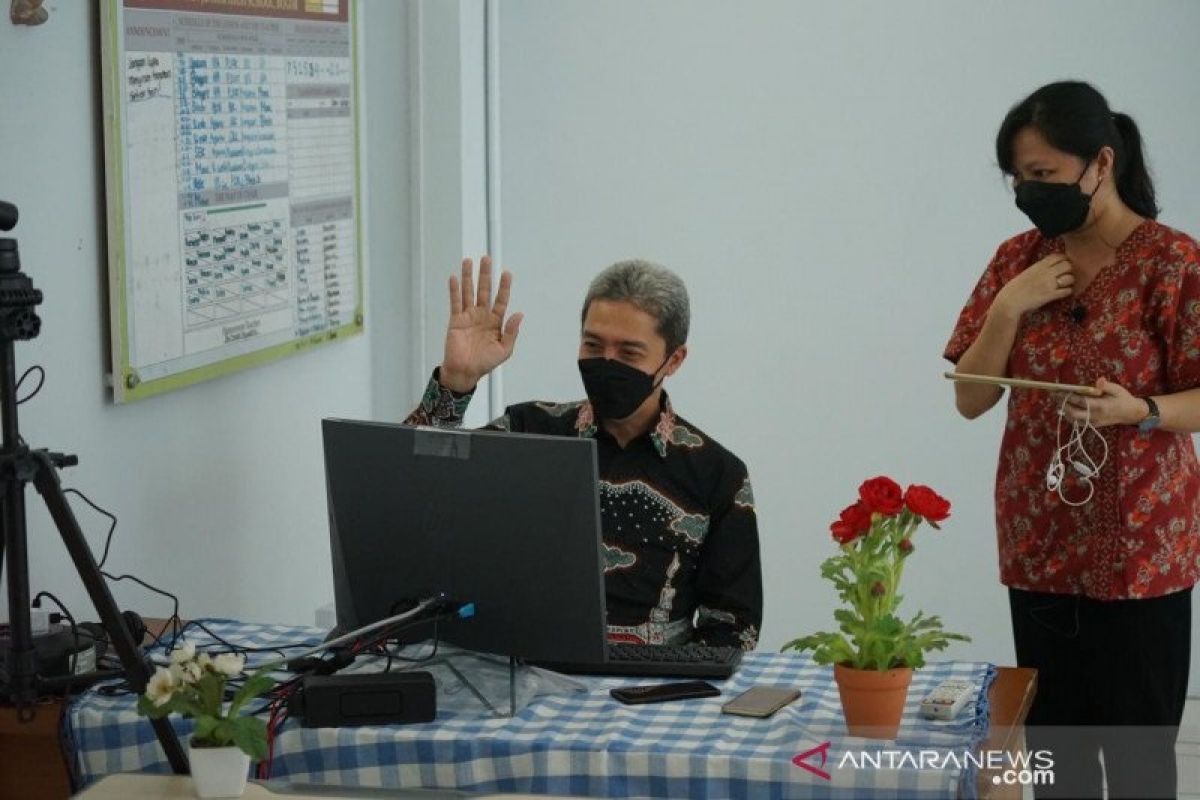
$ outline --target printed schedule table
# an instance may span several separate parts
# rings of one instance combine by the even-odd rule
[[[110,259],[115,397],[121,402],[221,374],[363,329],[358,229],[355,67],[349,0],[266,2],[239,0],[108,0],[105,36],[108,163],[121,165],[109,177]]]

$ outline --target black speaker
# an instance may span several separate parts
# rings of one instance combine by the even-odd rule
[[[311,676],[304,677],[299,693],[288,703],[292,715],[301,719],[303,727],[331,727],[432,722],[436,716],[436,688],[430,672],[412,672]]]

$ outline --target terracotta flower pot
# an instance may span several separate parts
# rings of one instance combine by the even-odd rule
[[[855,669],[838,664],[834,668],[834,675],[838,688],[849,733],[854,736],[881,739],[895,739],[902,716],[912,675],[912,668],[897,668],[885,671]]]

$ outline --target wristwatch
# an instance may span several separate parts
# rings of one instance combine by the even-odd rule
[[[1157,428],[1161,422],[1160,412],[1158,406],[1152,398],[1147,396],[1140,398],[1146,402],[1149,410],[1147,416],[1140,421],[1137,426],[1140,432],[1147,433]]]

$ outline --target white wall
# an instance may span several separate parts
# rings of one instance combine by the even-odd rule
[[[18,203],[23,217],[17,229],[25,269],[46,295],[41,338],[18,346],[18,367],[41,363],[49,375],[40,396],[20,409],[24,437],[33,444],[78,453],[81,464],[63,477],[121,517],[108,569],[133,573],[179,594],[184,616],[223,615],[262,620],[311,623],[314,609],[332,599],[319,420],[324,416],[393,416],[410,407],[417,391],[409,379],[409,237],[408,30],[406,6],[391,2],[363,3],[360,36],[366,104],[363,169],[369,287],[366,335],[296,357],[129,406],[114,407],[103,384],[107,368],[107,294],[97,4],[71,1],[50,4],[50,22],[33,30],[0,23],[0,197]],[[94,617],[39,498],[29,490],[32,587],[56,592],[82,619]],[[149,615],[167,616],[170,606],[139,588],[121,585],[115,591],[119,603]],[[95,550],[101,546],[104,521],[81,505],[80,516]]]
[[[579,304],[591,275],[615,259],[637,255],[659,260],[682,273],[692,293],[694,324],[689,362],[670,385],[679,410],[749,462],[759,504],[767,601],[763,647],[830,625],[834,592],[819,578],[818,563],[832,552],[827,526],[865,477],[883,472],[905,482],[927,482],[952,499],[956,512],[941,534],[924,532],[906,576],[906,607],[941,613],[949,627],[976,637],[949,655],[1012,663],[1006,596],[998,582],[991,496],[1003,412],[969,423],[956,416],[940,355],[960,307],[1000,240],[1027,227],[995,167],[991,143],[1008,107],[1040,84],[1067,76],[1090,79],[1143,127],[1167,222],[1200,236],[1200,161],[1194,148],[1200,117],[1194,82],[1200,63],[1193,41],[1200,24],[1200,3],[1177,2],[917,3],[682,2],[506,0],[501,3],[502,217],[507,266],[517,274],[512,309],[528,312],[517,354],[506,370],[505,399],[580,397],[575,365]],[[430,313],[431,327],[444,325],[444,314]]]
[[[954,3],[624,2],[593,4],[504,0],[500,5],[504,264],[518,273],[514,309],[529,312],[516,357],[506,369],[506,399],[580,397],[574,365],[579,301],[589,278],[611,260],[635,254],[659,259],[683,273],[694,295],[693,356],[671,387],[682,411],[749,462],[759,497],[767,587],[766,647],[828,623],[833,600],[816,567],[828,553],[827,524],[863,478],[881,471],[933,485],[955,500],[956,518],[936,540],[927,534],[908,574],[909,605],[938,612],[977,640],[952,655],[1011,662],[1006,606],[996,575],[990,492],[1001,419],[997,413],[970,425],[955,416],[938,355],[963,300],[998,241],[1024,225],[992,164],[991,139],[1005,108],[1036,85],[1065,75],[1090,78],[1144,127],[1168,223],[1200,234],[1200,161],[1192,154],[1200,113],[1190,81],[1200,64],[1188,36],[1200,27],[1200,6],[1187,2]],[[444,276],[481,243],[481,0],[414,4],[362,1],[369,304],[365,337],[127,407],[113,407],[103,386],[107,335],[102,158],[95,3],[58,3],[40,30],[0,25],[0,197],[21,204],[19,235],[25,267],[47,296],[42,337],[18,348],[19,365],[42,363],[50,373],[46,387],[21,413],[26,439],[82,457],[66,478],[122,517],[110,566],[177,590],[185,612],[304,623],[331,596],[318,420],[327,415],[399,418],[410,408],[440,350],[445,318]],[[74,608],[86,604],[56,534],[30,493],[33,585],[59,593]],[[140,589],[120,587],[118,601],[148,614],[166,614],[166,606]],[[104,521],[81,510],[91,541],[99,547]]]
[[[414,262],[424,266],[415,273],[414,297],[423,299],[423,306],[415,309],[417,338],[411,365],[414,383],[423,388],[434,366],[440,363],[448,308],[446,282],[464,256],[476,259],[488,250],[484,40],[485,18],[483,0],[426,0],[410,4],[410,24],[417,33],[415,63],[419,75],[416,112],[413,122],[416,135],[414,158],[419,167],[414,187],[416,222],[414,233]],[[481,427],[491,418],[488,403],[489,379],[483,380],[463,422],[470,427]]]

